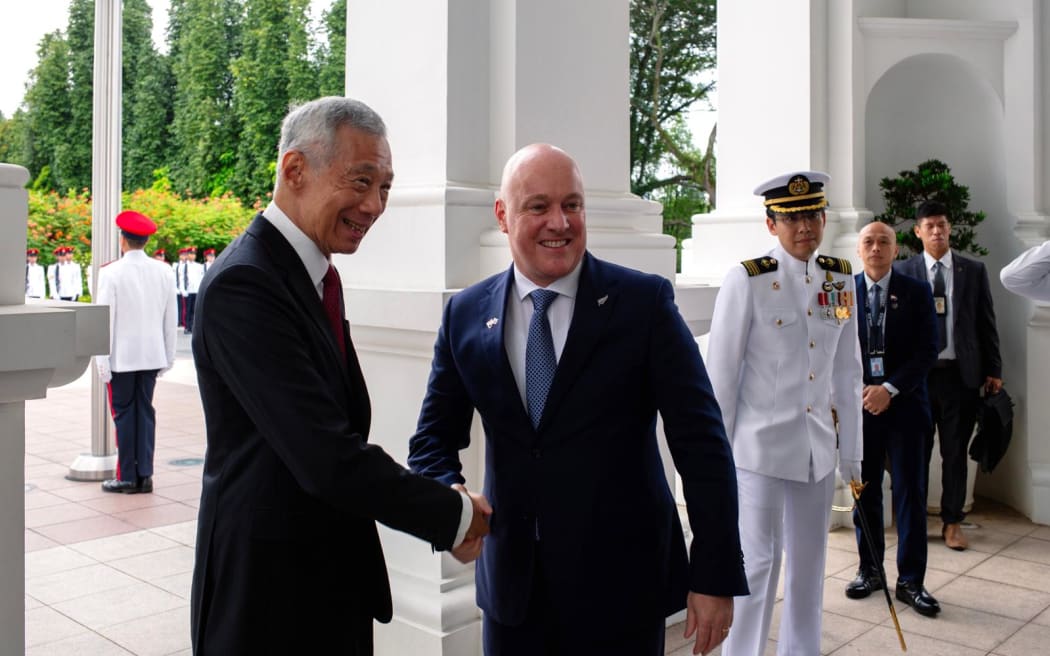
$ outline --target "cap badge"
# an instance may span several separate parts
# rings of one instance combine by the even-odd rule
[[[809,193],[810,187],[809,179],[802,175],[796,175],[789,180],[787,187],[788,190],[791,195],[796,196],[803,195]]]

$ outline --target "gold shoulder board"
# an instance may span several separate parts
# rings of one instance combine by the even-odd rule
[[[852,268],[849,260],[827,256],[818,256],[817,262],[824,270],[850,275],[852,274]]]
[[[777,260],[768,256],[744,261],[741,262],[750,277],[758,276],[764,273],[772,272],[777,270],[778,264]]]

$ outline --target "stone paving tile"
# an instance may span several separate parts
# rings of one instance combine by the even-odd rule
[[[935,618],[928,618],[918,615],[911,607],[898,608],[898,616],[906,638],[911,635],[920,635],[942,641],[988,651],[995,648],[1025,624],[1002,616],[947,604],[941,601],[942,612]],[[892,620],[886,620],[882,625],[892,628]]]
[[[25,494],[25,509],[27,510],[47,507],[67,503],[67,500],[53,493],[44,490],[34,489]]]
[[[65,546],[59,546],[25,554],[25,569],[27,578],[45,576],[60,572],[67,571],[96,564],[95,560]]]
[[[114,517],[143,528],[149,528],[166,525],[176,522],[188,521],[196,518],[198,514],[197,509],[187,504],[173,502],[114,514]]]
[[[33,529],[71,521],[101,516],[98,511],[76,504],[67,503],[59,505],[25,510],[25,527]]]
[[[133,584],[115,589],[103,590],[51,605],[58,611],[93,630],[97,631],[132,620],[151,616],[186,605],[185,599],[144,582],[134,582]]]
[[[138,527],[109,516],[101,515],[95,517],[39,527],[36,531],[44,536],[61,544],[70,544],[103,537],[116,535],[135,531]]]
[[[1050,566],[1023,560],[1019,560],[1003,556],[993,556],[979,565],[969,572],[970,576],[1050,593]]]
[[[131,576],[148,582],[173,575],[192,571],[194,559],[194,548],[183,545],[179,545],[168,549],[109,561],[108,565]]]
[[[879,626],[861,635],[849,643],[831,652],[832,656],[884,656],[901,653],[898,636],[894,628]],[[912,633],[905,629],[904,636],[909,654],[918,654],[924,656],[985,656],[987,651]]]
[[[27,528],[24,535],[24,548],[26,553],[42,550],[61,545],[57,542],[45,537],[35,531]]]
[[[192,578],[192,571],[184,572],[164,577],[156,578],[150,581],[153,585],[174,595],[179,596],[188,602],[190,597]]]
[[[1046,565],[1050,565],[1050,541],[1029,537],[1022,537],[1001,552],[1001,555],[1017,559],[1037,562]]]
[[[131,653],[96,633],[92,632],[88,632],[62,640],[47,643],[26,649],[25,656],[68,656],[72,655],[95,656],[129,656]]]
[[[151,494],[124,494],[102,493],[106,496],[84,499],[78,503],[83,506],[108,514],[113,515],[121,512],[134,510],[146,507],[168,504],[171,500]]]
[[[996,647],[996,653],[1005,656],[1030,656],[1047,653],[1050,642],[1050,627],[1033,624],[1028,624],[1020,629],[1000,646]]]
[[[28,647],[61,640],[88,632],[86,627],[48,606],[42,605],[25,611],[25,645]]]
[[[1031,620],[1050,607],[1050,594],[1000,583],[975,578],[963,575],[938,590],[936,597],[940,603],[969,608],[1023,621]]]
[[[161,527],[152,528],[151,532],[156,533],[176,542],[190,546],[195,546],[197,523],[196,518],[192,521],[188,521]]]
[[[138,656],[164,656],[190,648],[190,618],[188,604],[173,609],[108,627],[104,634],[111,640]]]
[[[147,530],[138,530],[127,535],[106,537],[79,543],[71,547],[76,551],[90,557],[99,562],[105,562],[138,555],[152,553],[172,548],[177,545],[174,541]]]
[[[54,607],[58,603],[127,587],[139,583],[136,579],[103,564],[95,564],[84,567],[41,576],[29,576],[26,581],[26,592],[43,603]]]

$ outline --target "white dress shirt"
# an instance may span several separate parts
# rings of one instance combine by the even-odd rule
[[[514,269],[514,282],[508,299],[504,332],[505,349],[523,405],[527,409],[525,362],[528,332],[533,312],[531,293],[540,287],[527,278],[515,264]],[[547,317],[550,324],[556,359],[560,361],[572,318],[582,263],[582,258],[572,272],[544,288],[559,294],[547,309]]]
[[[943,274],[945,279],[946,311],[945,319],[947,327],[947,335],[946,344],[939,354],[939,359],[955,360],[956,356],[954,346],[953,326],[954,310],[952,299],[953,295],[954,284],[952,252],[950,248],[940,260],[933,258],[929,253],[924,251],[923,255],[928,282],[933,290],[935,273],[934,264],[939,260],[943,266]]]
[[[43,267],[39,264],[27,264],[25,297],[43,298],[46,296],[45,279],[45,272]]]
[[[108,354],[95,357],[100,376],[108,382],[111,372],[126,372],[170,369],[174,362],[177,313],[175,299],[171,292],[173,286],[172,271],[167,265],[152,259],[141,249],[127,250],[121,259],[100,268],[97,293],[95,303],[110,306],[110,348]]]

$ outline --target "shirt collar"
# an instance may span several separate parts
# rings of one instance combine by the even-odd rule
[[[890,278],[892,274],[892,266],[891,269],[886,273],[884,277],[879,280],[873,280],[865,271],[864,275],[867,289],[870,290],[874,284],[879,284],[881,289],[888,289]]]
[[[816,272],[820,270],[816,262],[818,255],[816,251],[811,255],[808,261],[802,261],[790,254],[778,243],[772,253],[778,262],[789,275],[804,274],[816,275]]]
[[[926,271],[930,271],[936,262],[940,261],[948,271],[952,271],[952,252],[950,248],[942,257],[938,260],[924,250],[923,253]]]
[[[573,299],[577,292],[583,260],[582,257],[576,267],[568,274],[550,284],[545,288]],[[514,274],[515,292],[519,301],[523,301],[531,292],[540,287],[527,278],[515,263],[513,268]]]
[[[278,207],[275,201],[271,201],[262,216],[274,226],[290,244],[302,262],[310,278],[312,284],[316,287],[320,284],[331,263],[323,254],[313,241]]]

